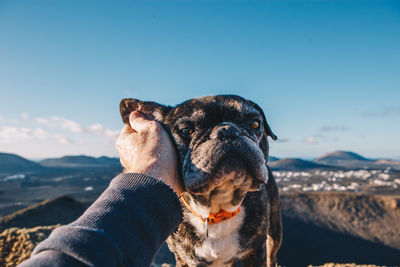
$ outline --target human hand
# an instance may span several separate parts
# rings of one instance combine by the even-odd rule
[[[171,187],[179,196],[182,191],[182,185],[177,166],[177,157],[175,148],[169,136],[158,122],[146,119],[142,113],[135,111],[130,114],[130,126],[126,125],[122,130],[116,144],[117,150],[120,156],[120,161],[126,172],[130,172],[139,173],[151,176],[161,180]]]

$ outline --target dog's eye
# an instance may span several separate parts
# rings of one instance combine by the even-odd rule
[[[250,122],[250,126],[254,129],[259,129],[260,127],[260,122],[256,120]]]
[[[193,129],[191,128],[185,128],[181,129],[181,132],[186,135],[189,135],[193,133]]]

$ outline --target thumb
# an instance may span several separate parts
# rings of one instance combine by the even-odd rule
[[[130,125],[133,130],[137,132],[139,132],[143,130],[148,127],[148,122],[149,124],[150,120],[146,119],[144,115],[140,112],[138,111],[134,111],[130,113],[129,119]]]

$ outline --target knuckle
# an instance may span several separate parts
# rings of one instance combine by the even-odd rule
[[[120,150],[121,146],[121,143],[120,142],[122,141],[118,140],[117,141],[115,145],[117,151]]]
[[[154,132],[159,133],[162,129],[161,130],[161,125],[158,123],[154,121],[152,121],[150,125],[150,130]]]

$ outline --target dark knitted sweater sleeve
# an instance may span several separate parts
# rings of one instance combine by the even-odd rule
[[[20,265],[20,267],[39,266],[149,266],[163,242],[176,228],[183,217],[179,200],[173,190],[162,182],[154,178],[140,174],[126,173],[118,176],[112,180],[109,186],[97,200],[85,211],[83,215],[71,224],[57,228],[49,237],[38,245],[34,250],[31,258]]]

